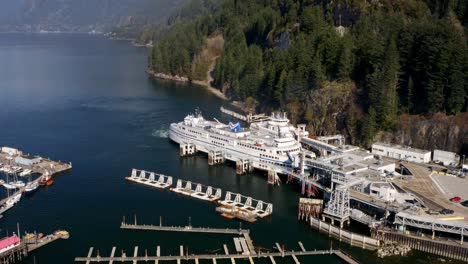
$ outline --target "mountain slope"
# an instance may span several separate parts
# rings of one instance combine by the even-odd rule
[[[192,78],[194,64],[202,49],[204,41],[211,36],[221,33],[225,42],[222,53],[212,74],[214,80],[212,84],[233,100],[255,102],[258,111],[287,110],[292,122],[306,122],[311,132],[318,135],[337,133],[346,134],[352,143],[366,145],[374,140],[379,131],[392,132],[399,130],[399,116],[403,114],[431,116],[438,112],[454,115],[468,111],[468,51],[466,39],[468,1],[446,0],[361,0],[313,1],[291,0],[224,0],[214,13],[203,16],[188,23],[180,23],[172,28],[153,48],[151,66],[155,72]]]
[[[114,0],[2,0],[0,4],[0,20],[1,24],[0,29],[4,30],[31,31],[37,31],[41,30],[58,31],[88,32],[93,30],[98,31],[107,31],[117,26],[124,26],[130,23],[146,23],[162,21],[177,7],[187,1],[185,0]]]

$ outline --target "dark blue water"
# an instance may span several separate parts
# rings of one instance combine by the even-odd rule
[[[194,226],[238,227],[238,222],[220,217],[212,204],[180,196],[168,191],[160,191],[123,181],[132,168],[139,168],[218,187],[273,203],[275,212],[272,216],[243,226],[250,229],[254,244],[271,250],[275,241],[284,244],[287,249],[299,249],[296,241],[302,241],[308,249],[327,249],[331,239],[312,230],[304,223],[296,222],[298,197],[297,186],[287,185],[274,187],[267,184],[263,174],[236,176],[234,166],[224,165],[209,167],[205,155],[180,159],[177,146],[167,139],[168,124],[181,120],[188,113],[199,107],[207,117],[219,117],[219,108],[224,102],[199,87],[149,79],[143,69],[146,64],[147,50],[133,47],[127,42],[111,41],[99,36],[77,35],[0,34],[0,145],[13,146],[26,152],[73,163],[73,170],[56,177],[54,186],[40,189],[33,197],[23,199],[0,220],[0,231],[2,236],[15,230],[18,222],[23,230],[49,233],[57,229],[65,229],[71,232],[71,239],[53,243],[33,253],[24,263],[47,263],[73,263],[74,256],[86,256],[89,246],[99,249],[102,255],[109,254],[113,245],[131,255],[134,246],[139,245],[141,255],[146,248],[154,256],[156,246],[160,244],[163,254],[178,254],[179,245],[187,246],[190,253],[221,252],[222,245],[227,244],[234,250],[231,236],[124,231],[118,228],[123,215],[132,220],[135,213],[140,223],[158,223],[160,215],[166,225],[185,225],[190,215]],[[340,245],[365,264],[378,262],[373,253]],[[338,259],[332,256],[300,258],[303,263],[339,263]],[[384,262],[415,262],[415,257],[391,258]],[[277,259],[277,263],[293,263],[292,258]],[[270,263],[266,259],[255,263]]]

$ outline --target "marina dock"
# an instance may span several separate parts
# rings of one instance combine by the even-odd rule
[[[39,156],[32,156],[28,154],[26,155],[19,150],[7,147],[2,147],[0,154],[0,162],[4,168],[8,168],[17,167],[24,171],[28,172],[28,174],[22,177],[30,177],[34,174],[38,174],[41,175],[29,183],[38,185],[42,182],[51,179],[58,174],[71,169],[73,164],[59,161],[54,161],[47,158],[43,158]],[[13,195],[0,200],[0,214],[1,214],[13,207],[14,204],[18,202],[21,196],[25,191],[26,187],[18,187]],[[11,197],[18,197],[18,201],[12,202]],[[9,172],[4,170],[3,173],[9,176]]]
[[[98,251],[96,256],[93,256],[93,247],[89,248],[87,257],[76,257],[74,262],[85,262],[88,264],[94,262],[130,262],[137,263],[140,261],[159,263],[161,261],[175,261],[180,264],[183,259],[184,261],[193,260],[196,264],[201,260],[211,260],[214,264],[219,260],[228,259],[234,264],[236,259],[248,259],[250,263],[255,263],[253,259],[264,258],[269,258],[273,264],[275,263],[274,257],[291,257],[296,264],[300,264],[298,256],[327,255],[334,255],[349,263],[354,264],[358,263],[341,251],[331,248],[327,250],[306,250],[302,242],[298,242],[300,249],[299,251],[288,251],[281,247],[276,243],[277,252],[264,252],[256,251],[248,229],[211,228],[211,227],[198,228],[190,226],[171,226],[153,225],[137,225],[135,216],[135,224],[128,224],[122,221],[121,225],[121,229],[125,229],[157,231],[187,232],[200,233],[227,234],[241,235],[233,238],[236,253],[230,253],[226,244],[222,245],[223,254],[193,254],[189,255],[187,251],[185,255],[181,244],[179,249],[180,255],[161,255],[161,246],[156,246],[156,255],[149,255],[146,249],[143,256],[138,255],[138,246],[135,246],[133,256],[127,256],[123,250],[120,256],[115,256],[115,247],[113,247],[110,257],[102,257]]]
[[[202,233],[225,234],[232,234],[241,235],[250,233],[248,229],[241,229],[219,228],[202,227],[182,226],[173,226],[151,225],[141,225],[122,223],[120,227],[122,229],[142,230],[155,231],[181,232]]]
[[[48,244],[53,242],[59,239],[68,239],[69,237],[68,232],[62,231],[58,231],[54,233],[46,236],[40,239],[39,239],[33,243],[27,243],[27,247],[28,251],[29,252],[33,251]]]
[[[225,196],[224,200],[218,201],[222,206],[217,208],[217,212],[227,213],[232,215],[243,220],[254,219],[258,217],[262,218],[272,214],[273,209],[273,205],[270,203],[264,203],[263,201],[254,199],[237,193],[232,193],[228,191]],[[231,198],[234,197],[234,199]]]
[[[222,190],[220,188],[216,188],[216,190],[213,194],[213,186],[205,186],[199,183],[193,183],[190,181],[186,181],[178,179],[176,183],[176,187],[169,190],[181,194],[189,196],[195,198],[212,202],[216,201],[220,199],[222,194]],[[192,186],[196,186],[194,190]]]
[[[132,169],[131,175],[130,176],[125,178],[126,180],[154,187],[161,189],[169,188],[172,184],[172,177],[152,172],[147,172],[143,170]]]
[[[217,212],[221,213],[222,216],[230,219],[235,218],[250,222],[255,222],[258,217],[263,218],[272,214],[273,210],[273,204],[251,198],[238,193],[234,193],[227,191],[222,201],[222,190],[211,186],[207,186],[200,183],[178,179],[176,181],[176,187],[171,187],[173,183],[173,177],[160,174],[153,172],[148,172],[144,170],[132,169],[131,176],[124,178],[127,180],[161,189],[165,189],[170,187],[170,191],[187,196],[198,199],[211,202],[217,202],[221,205],[215,209]]]
[[[84,262],[88,263],[97,262],[135,262],[133,263],[152,261],[156,262],[163,261],[179,261],[183,260],[187,261],[191,260],[196,262],[200,260],[211,260],[214,264],[218,260],[228,259],[232,260],[241,259],[252,259],[251,264],[255,259],[268,258],[274,263],[276,263],[274,259],[276,257],[290,257],[294,259],[296,263],[300,263],[296,256],[332,255],[334,255],[349,264],[355,264],[359,263],[350,258],[340,250],[317,250],[301,252],[303,251],[284,251],[283,253],[279,252],[265,252],[254,254],[200,254],[186,255],[152,256],[148,255],[140,256],[136,255],[130,256],[123,254],[120,256],[109,257],[97,256],[92,257],[93,248],[91,248],[87,257],[76,257],[74,262]]]
[[[51,243],[60,239],[68,239],[69,237],[68,232],[61,230],[54,232],[54,233],[33,241],[28,241],[23,238],[18,246],[16,246],[4,252],[0,253],[0,264],[13,264],[23,260],[25,258],[33,251],[45,246]]]

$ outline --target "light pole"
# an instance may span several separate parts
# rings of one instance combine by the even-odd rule
[[[464,174],[464,170],[463,166],[464,166],[465,155],[463,155],[463,157],[461,169],[462,173],[461,172],[462,177]]]

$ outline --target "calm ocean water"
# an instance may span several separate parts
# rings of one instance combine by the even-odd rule
[[[312,230],[304,223],[297,223],[298,187],[293,185],[268,186],[264,175],[257,173],[236,177],[234,167],[229,165],[208,166],[206,157],[202,155],[186,158],[179,158],[178,146],[168,141],[167,132],[170,123],[178,121],[198,107],[208,118],[220,116],[219,108],[224,102],[199,87],[149,79],[144,71],[147,55],[146,49],[132,47],[128,42],[110,41],[100,36],[59,34],[0,34],[0,146],[13,146],[26,152],[73,163],[73,170],[56,177],[54,186],[40,189],[34,196],[24,198],[0,220],[0,231],[2,236],[15,230],[18,222],[22,230],[49,233],[57,229],[65,229],[71,232],[71,239],[55,242],[33,253],[24,263],[33,263],[33,255],[37,264],[72,263],[75,256],[85,256],[91,246],[100,250],[102,256],[108,254],[113,246],[130,254],[137,244],[142,255],[145,249],[154,255],[157,244],[161,246],[162,254],[178,254],[179,244],[188,247],[190,253],[222,252],[222,245],[226,244],[233,250],[232,236],[144,232],[120,230],[119,226],[123,215],[130,219],[137,213],[138,223],[157,224],[161,215],[166,225],[185,225],[190,215],[193,226],[238,227],[238,222],[220,217],[215,211],[215,205],[163,191],[156,190],[124,181],[132,168],[139,168],[222,188],[273,203],[274,211],[272,216],[242,227],[250,228],[254,244],[272,250],[275,242],[283,243],[287,249],[300,250],[296,241],[302,241],[307,249],[327,249],[331,243],[329,238]],[[402,258],[377,259],[374,253],[341,245],[335,241],[333,245],[342,247],[363,263],[425,263],[436,260],[418,253]],[[300,258],[302,263],[341,263],[334,256]],[[292,258],[276,259],[277,263],[293,263]],[[255,263],[270,263],[266,259]]]

